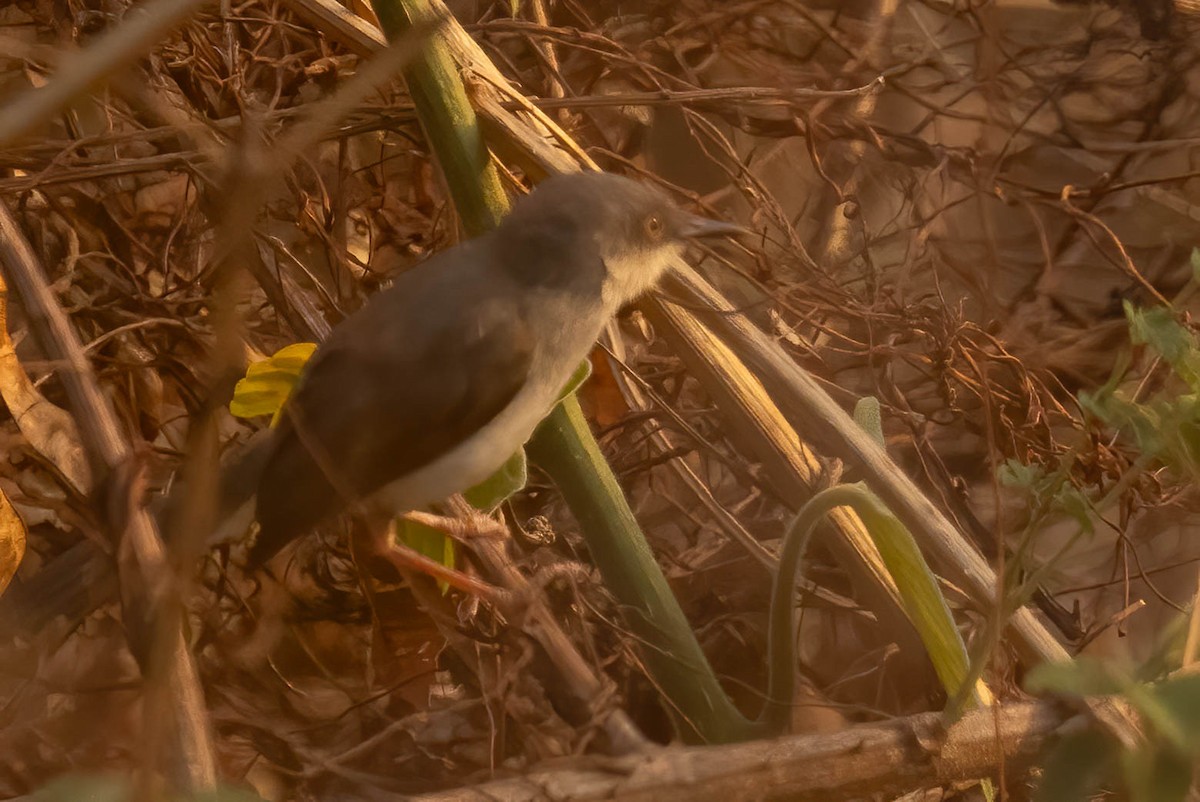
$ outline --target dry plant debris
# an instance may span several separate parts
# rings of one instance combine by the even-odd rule
[[[458,3],[456,11],[496,64],[608,169],[644,171],[710,212],[745,221],[762,234],[752,247],[709,254],[701,266],[725,294],[788,347],[847,407],[864,394],[880,398],[890,453],[992,558],[1025,542],[1031,565],[1056,554],[1041,600],[1066,641],[1099,653],[1145,659],[1195,591],[1196,497],[1188,477],[1145,468],[1135,448],[1087,418],[1076,399],[1112,377],[1148,396],[1173,385],[1151,356],[1130,352],[1121,301],[1190,310],[1195,282],[1190,252],[1200,239],[1196,161],[1200,60],[1182,5],[1165,35],[1126,9],[1101,5],[737,2],[558,3],[511,12],[510,3]],[[230,377],[205,373],[214,342],[222,178],[362,67],[361,57],[282,3],[234,1],[198,14],[102,89],[78,100],[39,134],[0,151],[0,196],[24,227],[130,439],[146,454],[154,490],[168,485],[189,447],[189,421],[207,413]],[[189,603],[189,624],[224,778],[282,800],[432,791],[528,770],[547,760],[596,752],[597,727],[575,724],[520,623],[456,595],[425,594],[421,608],[407,587],[359,572],[336,526],[299,545],[280,586],[248,583],[219,552],[204,558]],[[144,686],[103,559],[48,586],[111,601],[54,618],[29,590],[78,544],[108,542],[64,395],[19,306],[9,302],[0,349],[0,555],[27,540],[26,555],[4,603],[0,682],[0,796],[26,794],[65,772],[136,772],[145,763]],[[629,414],[610,362],[602,353],[583,399],[674,588],[731,694],[753,714],[763,682],[768,571],[696,503],[671,461],[682,461],[742,528],[769,546],[782,530],[790,503],[748,458],[739,433],[642,315],[622,320],[624,359],[654,399],[649,412]],[[358,305],[380,282],[458,238],[455,219],[399,82],[362,106],[298,161],[253,220],[253,247],[277,282],[272,293],[246,283],[237,307],[248,360],[314,336]],[[794,728],[811,733],[936,708],[943,702],[922,656],[902,651],[857,602],[842,570],[820,558],[810,568],[799,643],[806,698]],[[612,681],[612,699],[651,739],[668,740],[671,728],[631,641],[552,488],[538,475],[508,509],[520,569],[546,588],[554,612],[596,674]],[[52,79],[61,56],[120,24],[130,4],[23,0],[0,7],[0,101]],[[1120,494],[1089,538],[1071,542],[1071,517],[1037,518],[1027,497],[997,479],[1006,460],[1058,470],[1081,492]],[[1002,643],[987,674],[1004,699],[1021,695]],[[217,414],[220,448],[238,448],[252,427]],[[992,613],[948,590],[968,632]],[[21,516],[15,535],[5,498]]]

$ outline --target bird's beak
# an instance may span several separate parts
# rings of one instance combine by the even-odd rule
[[[754,233],[744,227],[731,223],[689,214],[685,214],[679,228],[679,235],[686,239],[711,237],[748,235]]]

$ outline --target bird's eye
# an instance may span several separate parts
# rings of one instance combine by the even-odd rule
[[[652,239],[658,239],[662,237],[665,229],[663,221],[661,217],[657,215],[650,215],[645,222],[645,229],[648,236]]]

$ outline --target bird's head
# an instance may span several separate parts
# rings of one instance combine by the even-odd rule
[[[502,233],[516,234],[526,243],[540,241],[546,246],[572,254],[583,265],[588,257],[602,265],[603,275],[598,275],[604,306],[614,312],[652,287],[679,257],[686,242],[694,238],[745,233],[739,226],[694,215],[679,208],[660,190],[621,176],[597,171],[556,176],[541,183],[531,194],[520,201],[502,226]]]

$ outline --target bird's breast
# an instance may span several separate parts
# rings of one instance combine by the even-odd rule
[[[527,312],[538,334],[526,380],[507,406],[490,421],[455,447],[430,463],[387,485],[376,495],[392,509],[417,509],[459,493],[483,481],[502,466],[507,459],[527,442],[536,427],[549,412],[580,362],[587,357],[608,317],[599,299],[583,299],[560,293],[545,293],[529,298]]]

